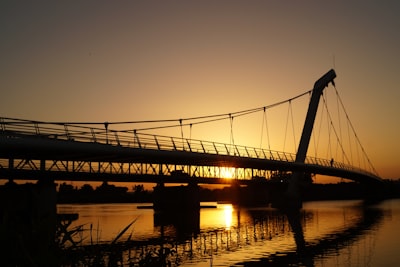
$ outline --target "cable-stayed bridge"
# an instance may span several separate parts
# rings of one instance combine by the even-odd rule
[[[158,125],[143,129],[124,130],[110,129],[119,127],[128,126],[132,128],[132,124],[140,122],[96,123],[46,122],[0,117],[0,179],[38,180],[43,179],[78,181],[117,181],[151,183],[179,183],[216,184],[237,182],[241,184],[248,184],[255,181],[273,179],[279,173],[300,173],[319,174],[348,179],[363,183],[380,182],[381,180],[366,155],[362,145],[360,151],[365,155],[364,162],[368,163],[363,167],[351,163],[341,140],[342,134],[335,129],[332,122],[327,122],[330,129],[329,135],[334,135],[337,140],[337,149],[343,150],[342,162],[332,158],[321,158],[307,155],[307,151],[322,90],[337,76],[332,70],[315,83],[314,89],[299,96],[268,106],[237,112],[176,120],[144,121],[139,123],[159,123]],[[225,143],[201,140],[184,137],[172,137],[147,133],[149,130],[172,127],[190,126],[228,119],[232,125],[234,118],[268,110],[284,103],[291,103],[297,98],[312,93],[300,143],[297,153],[238,145],[233,142]],[[327,109],[327,117],[331,120],[331,115]],[[357,144],[361,145],[355,133]],[[353,131],[352,124],[348,123]]]
[[[237,145],[190,139],[120,131],[108,131],[97,128],[88,128],[81,126],[40,123],[29,121],[2,118],[0,174],[2,179],[40,179],[43,175],[58,180],[93,181],[106,181],[186,183],[192,179],[199,183],[231,183],[233,178],[244,184],[253,179],[262,177],[268,179],[271,175],[271,171],[298,171],[346,178],[360,182],[380,179],[376,174],[351,165],[326,159],[306,156],[305,163],[296,163],[296,154],[285,152]]]
[[[375,171],[345,111],[348,134],[343,138],[341,123],[335,124],[323,93],[324,88],[333,83],[337,73],[331,70],[316,81],[312,90],[301,95],[264,107],[229,113],[173,120],[93,123],[47,122],[0,117],[0,179],[10,181],[0,188],[0,226],[7,231],[6,244],[12,244],[11,255],[19,255],[21,250],[33,245],[30,253],[39,255],[39,259],[47,259],[54,252],[49,249],[54,243],[57,224],[65,227],[57,215],[57,194],[55,181],[91,181],[157,183],[152,195],[155,216],[173,216],[184,222],[190,221],[197,230],[199,224],[200,196],[199,184],[231,184],[231,202],[241,205],[262,205],[271,204],[285,211],[295,235],[296,244],[301,248],[305,244],[299,214],[301,204],[301,192],[313,173],[348,179],[367,184],[366,189],[375,188],[367,197],[378,199],[381,195],[378,189],[383,181]],[[268,147],[240,146],[234,137],[233,120],[239,117],[245,117],[258,112],[263,112],[262,131],[267,134]],[[289,122],[294,125],[292,102],[305,95],[310,95],[306,117],[297,149],[293,153],[285,149]],[[184,136],[183,128],[229,120],[230,143],[208,141]],[[269,122],[265,112],[286,104],[288,108],[284,138],[284,147],[281,151],[271,148]],[[321,97],[324,104],[328,131],[322,131],[320,122],[317,133],[326,133],[324,145],[319,145],[320,134],[316,138],[313,130]],[[150,131],[171,128],[180,129],[181,137],[161,135]],[[322,146],[328,152],[324,158],[313,156],[308,151],[311,139],[316,155]],[[30,183],[16,184],[15,180],[37,180],[35,184]],[[179,183],[188,186],[164,186]],[[338,97],[338,107],[343,106]],[[292,138],[296,144],[294,129]],[[150,125],[145,127],[134,127],[138,125]],[[355,142],[351,142],[351,133]]]

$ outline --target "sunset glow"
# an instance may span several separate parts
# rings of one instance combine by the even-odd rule
[[[222,178],[231,179],[235,178],[235,171],[236,169],[232,167],[221,167],[220,170],[220,175]]]
[[[312,2],[288,3],[284,1],[190,1],[165,2],[130,1],[119,4],[89,0],[39,3],[9,1],[2,3],[0,10],[2,41],[0,45],[3,96],[0,100],[0,116],[42,121],[77,122],[131,121],[186,118],[239,111],[267,105],[290,98],[311,89],[315,81],[329,69],[334,68],[337,74],[336,85],[361,142],[382,177],[397,179],[400,175],[397,153],[400,149],[396,116],[400,111],[397,101],[400,97],[397,81],[400,43],[398,10],[400,4],[394,0],[383,4],[371,1],[360,4],[338,1],[326,3]],[[188,125],[176,128],[166,128],[158,131],[164,135],[244,145],[254,147],[270,147],[275,150],[296,151],[308,102],[307,97],[303,100],[267,111],[268,135],[262,113],[209,123]],[[322,131],[317,155],[337,158],[335,146],[326,149],[320,144],[329,144],[328,135]],[[342,136],[347,138],[347,125],[342,121]],[[228,170],[223,172],[226,178],[232,178],[233,174]],[[329,104],[337,104],[333,96],[327,98]],[[335,116],[336,110],[334,106],[330,115]]]

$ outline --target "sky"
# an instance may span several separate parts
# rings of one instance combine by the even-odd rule
[[[400,2],[396,1],[136,1],[6,1],[0,2],[0,85],[2,96],[0,100],[0,117],[6,117],[44,121],[89,122],[105,122],[187,118],[212,114],[228,113],[264,106],[290,98],[312,89],[314,82],[332,68],[337,72],[336,87],[358,136],[370,159],[381,177],[393,179],[400,178],[399,106],[400,48]],[[259,146],[262,141],[262,113],[256,118],[246,119],[246,123],[228,122],[184,130],[185,136],[230,143],[232,126],[236,144]],[[288,111],[287,107],[270,116],[271,124],[281,122],[272,128],[285,128]],[[301,129],[308,99],[302,102],[303,108],[293,108],[295,126]],[[183,130],[179,129],[168,134],[180,136]],[[282,140],[278,140],[276,149],[280,150]],[[274,129],[270,129],[272,140]]]

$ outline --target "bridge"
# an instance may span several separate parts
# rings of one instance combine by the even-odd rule
[[[2,179],[38,180],[45,177],[57,180],[80,181],[99,181],[169,183],[188,183],[191,179],[197,183],[212,184],[231,183],[232,179],[224,178],[224,172],[229,171],[234,172],[236,181],[242,184],[246,184],[259,177],[267,178],[267,171],[298,171],[340,177],[360,182],[380,181],[379,175],[348,164],[315,157],[306,157],[305,162],[295,162],[296,154],[259,148],[184,138],[153,135],[131,131],[119,131],[75,125],[60,124],[5,118],[1,118],[0,143],[0,174]]]
[[[346,152],[339,124],[339,130],[335,127],[322,90],[333,83],[337,73],[331,70],[315,82],[313,89],[303,94],[281,102],[259,108],[230,113],[174,120],[98,123],[46,122],[0,117],[0,180],[10,181],[0,188],[0,206],[1,228],[7,230],[6,243],[16,248],[35,244],[30,253],[46,260],[51,253],[49,244],[54,244],[57,216],[56,181],[89,181],[157,183],[153,193],[153,209],[158,210],[179,211],[193,218],[198,216],[200,207],[199,184],[231,184],[238,204],[255,204],[278,203],[288,214],[301,208],[301,190],[307,177],[313,174],[319,174],[348,179],[371,186],[383,184],[383,181],[375,171],[345,112],[349,134],[351,128],[356,143],[348,146],[351,152]],[[299,144],[295,152],[273,150],[269,148],[236,145],[233,136],[233,119],[258,112],[264,112],[263,126],[267,124],[266,111],[283,104],[288,104],[287,130],[292,101],[306,95],[311,95]],[[328,151],[332,152],[331,135],[336,142],[336,152],[341,151],[341,161],[331,156],[324,158],[308,155],[308,150],[321,96],[326,110],[328,124]],[[182,128],[221,120],[230,120],[231,143],[208,141],[184,137]],[[169,128],[178,127],[181,131],[181,136],[177,137],[148,133],[149,130]],[[131,126],[137,124],[160,123],[160,125],[137,129]],[[36,180],[36,184],[26,183],[18,186],[14,180]],[[358,165],[351,160],[360,153],[363,157],[362,161],[358,156]],[[164,186],[179,183],[188,186]],[[352,153],[351,148],[357,146],[357,152]]]
[[[259,148],[187,138],[156,135],[136,130],[120,130],[110,129],[112,125],[125,123],[82,123],[46,122],[0,117],[0,179],[20,180],[38,180],[43,179],[77,181],[99,181],[159,183],[231,184],[233,180],[240,184],[248,184],[255,181],[270,179],[274,174],[283,172],[319,174],[349,179],[362,183],[373,183],[382,181],[370,163],[367,170],[351,163],[346,155],[347,162],[340,162],[336,160],[307,156],[307,151],[320,98],[324,88],[332,83],[337,74],[332,69],[314,84],[314,88],[307,94],[312,94],[302,135],[297,153],[279,151],[263,148]],[[264,111],[275,105],[223,115],[233,121],[233,116],[241,116],[258,111]],[[204,122],[220,120],[222,117],[204,116],[195,119],[210,119]],[[177,127],[182,127],[184,121],[180,118]],[[284,102],[292,103],[295,97]],[[232,179],[227,180],[227,173]]]

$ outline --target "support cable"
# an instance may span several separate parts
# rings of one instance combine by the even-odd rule
[[[327,101],[327,97],[324,93],[322,96],[322,97],[325,109],[326,109],[327,113],[326,118],[327,116],[327,121],[328,139],[328,144],[326,158],[331,158],[332,160],[332,154],[331,137],[331,124],[328,107]]]
[[[184,141],[183,132],[182,119],[179,119],[180,127],[181,131],[181,135],[182,147],[184,151]]]
[[[372,164],[363,146],[362,145],[360,140],[350,119],[346,110],[339,94],[338,93],[336,87],[335,88],[336,92],[337,92],[337,96],[341,105],[342,108],[346,116],[346,118],[352,130],[358,144],[360,146],[365,158],[370,166],[369,166],[375,175],[379,176],[378,173],[375,168]]]
[[[230,137],[231,147],[234,151],[234,153],[235,155],[236,153],[234,149],[235,143],[234,144],[233,128],[233,118],[235,118],[230,115],[232,114],[229,114],[230,118]]]
[[[206,116],[182,119],[182,126],[187,126],[191,124],[194,125],[201,124],[230,119],[230,120],[234,118],[249,115],[258,112],[284,104],[291,101],[299,98],[305,95],[310,93],[312,91],[308,91],[304,93],[287,100],[283,101],[270,105],[258,108],[245,110],[232,113]],[[137,131],[144,131],[161,129],[178,127],[180,124],[176,125],[175,123],[171,125],[166,125],[150,127],[142,128],[137,129]],[[194,122],[188,123],[184,123],[184,121],[197,120],[204,119],[205,120]],[[167,120],[170,121],[177,121],[175,120]],[[168,121],[164,120],[163,122]],[[146,121],[141,121],[144,122]],[[151,121],[154,122],[156,121]]]
[[[286,122],[285,131],[284,137],[283,150],[281,151],[285,151],[286,143],[287,132],[289,119],[290,109],[290,102],[289,102],[287,114],[286,118]]]
[[[191,151],[192,136],[192,124],[190,124],[189,139],[188,144],[189,142],[189,150]]]
[[[350,151],[350,155],[351,163],[354,164],[353,157],[353,152],[351,138],[350,131],[350,127],[348,119],[347,122],[347,132],[349,144]]]
[[[190,134],[189,139],[191,142],[192,136],[192,124],[190,124]]]
[[[271,150],[270,146],[270,142],[268,126],[267,116],[266,112],[266,108],[264,107],[262,123],[261,134],[260,149],[262,149],[263,134],[264,126],[265,124],[267,139],[267,146],[269,151]]]
[[[265,109],[264,109],[262,121],[261,134],[260,145],[260,149],[262,149],[263,134],[264,125],[265,121]]]
[[[334,86],[335,88],[336,96],[336,100],[337,112],[339,127],[339,137],[341,141],[342,143],[343,141],[342,134],[341,119],[341,115],[339,105],[338,90],[337,92],[336,86]],[[342,153],[342,161],[344,161],[344,156]]]
[[[184,118],[178,119],[170,119],[150,120],[130,121],[108,122],[108,125],[129,124],[135,124],[158,123],[170,123],[182,120],[184,126],[185,125],[183,122],[188,121],[198,120],[213,119],[212,121],[222,119],[226,119],[229,115],[232,117],[236,117],[246,115],[257,112],[261,111],[265,108],[267,109],[275,107],[284,104],[288,102],[299,98],[311,92],[310,90],[289,99],[274,103],[274,104],[256,108],[239,111],[227,113],[218,114],[201,116]],[[63,124],[72,125],[104,125],[104,122],[47,122],[32,120],[23,120],[8,118],[4,117],[3,119],[11,119],[16,121],[9,123],[11,124],[25,124],[28,122],[32,123],[45,124],[54,124],[65,125]],[[203,122],[209,122],[208,120]],[[6,121],[5,124],[9,124]],[[180,126],[179,125],[174,126]]]
[[[296,140],[295,132],[294,123],[293,110],[291,102],[289,102],[290,110],[292,125],[293,136],[294,144],[294,150],[297,155]]]
[[[271,151],[271,145],[269,133],[268,121],[267,116],[266,109],[264,109],[265,119],[266,128],[267,134],[268,150]]]
[[[329,145],[331,148],[331,139],[330,141],[331,129],[332,129],[334,134],[335,134],[337,142],[337,145],[340,146],[341,149],[344,157],[347,161],[348,164],[352,164],[351,163],[346,154],[345,151],[338,134],[334,126],[332,118],[328,109],[327,101],[326,100],[323,94],[324,105],[327,111],[328,124],[329,130],[328,134],[329,140]]]

